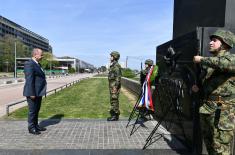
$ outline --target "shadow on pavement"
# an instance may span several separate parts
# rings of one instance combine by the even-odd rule
[[[172,149],[172,150],[176,151],[177,154],[182,155],[193,155],[193,154],[190,149],[191,148],[189,148],[186,146],[185,146],[182,148],[176,148],[176,144],[177,144],[181,143],[181,145],[185,145],[184,144],[180,142],[183,142],[181,141],[175,137],[171,137],[173,138],[171,140],[167,140],[169,139],[162,137],[164,138],[164,142],[165,140],[168,144]]]
[[[47,119],[40,122],[39,125],[42,127],[46,127],[52,125],[58,124],[64,116],[64,114],[57,114]]]

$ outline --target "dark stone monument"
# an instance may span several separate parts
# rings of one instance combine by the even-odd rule
[[[235,1],[233,0],[175,0],[174,3],[174,12],[173,33],[173,39],[174,39],[187,33],[195,30],[196,27],[225,27],[230,29],[235,27],[235,19],[233,16],[235,12]]]
[[[235,33],[235,19],[233,16],[235,13],[235,0],[174,0],[174,11],[173,34],[173,39],[161,45],[157,46],[156,53],[156,61],[159,66],[159,75],[164,77],[172,81],[178,80],[182,80],[186,83],[184,84],[185,89],[184,98],[182,98],[177,106],[178,112],[182,118],[181,126],[177,125],[180,121],[174,118],[170,119],[177,126],[168,130],[175,132],[180,130],[184,132],[187,131],[183,138],[186,142],[191,145],[192,153],[195,154],[200,154],[202,149],[201,147],[202,145],[198,112],[199,106],[193,98],[192,94],[190,94],[191,82],[196,80],[188,81],[184,81],[185,75],[192,74],[196,77],[200,71],[200,66],[196,66],[193,62],[193,56],[198,55],[206,56],[210,56],[208,50],[209,36],[218,28],[224,28],[229,30]],[[169,65],[166,61],[166,57],[169,52],[169,47],[173,48],[177,56],[177,60],[173,63],[174,65],[173,67]],[[179,75],[178,71],[183,69],[181,68],[188,68],[190,69],[183,74]],[[160,106],[165,106],[166,100],[162,105],[156,105],[159,109],[163,108]],[[156,114],[157,115],[161,113],[161,111],[157,111]],[[230,52],[235,53],[234,49]],[[169,113],[173,112],[169,110]],[[191,128],[191,131],[187,130]],[[161,102],[156,102],[158,104]],[[179,138],[182,138],[180,135]]]

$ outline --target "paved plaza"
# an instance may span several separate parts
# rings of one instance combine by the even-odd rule
[[[164,136],[159,139],[145,150],[143,151],[142,149],[149,134],[155,125],[155,121],[151,121],[145,122],[131,137],[130,135],[131,125],[126,129],[127,120],[123,120],[115,122],[107,122],[106,120],[74,119],[69,120],[69,119],[50,119],[46,120],[41,120],[41,125],[48,129],[40,135],[32,135],[27,132],[27,123],[25,120],[17,121],[0,121],[0,154],[71,154],[88,154],[86,155],[95,154],[143,154],[186,154],[181,152],[185,152],[185,147],[172,135],[166,132]],[[157,131],[164,134],[164,130],[159,131]]]
[[[122,119],[116,122],[108,122],[103,119],[63,119],[63,115],[58,114],[48,119],[40,120],[40,125],[48,129],[40,135],[33,135],[28,133],[27,128],[27,120],[19,120],[15,121],[3,120],[0,121],[0,155],[52,155],[75,155],[79,154],[84,155],[141,155],[175,155],[179,154],[183,155],[190,154],[184,146],[172,135],[163,128],[161,128],[157,131],[161,136],[157,136],[158,140],[151,145],[145,150],[142,150],[147,138],[157,122],[155,121],[148,121],[140,125],[137,123],[138,131],[137,129],[131,137],[130,134],[133,125],[131,125],[126,129],[127,119]],[[18,86],[3,88],[6,89],[14,89],[22,86],[22,83]],[[0,109],[5,110],[5,107]]]

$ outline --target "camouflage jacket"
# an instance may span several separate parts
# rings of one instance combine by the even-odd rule
[[[110,66],[108,77],[109,83],[110,83],[110,87],[114,87],[119,88],[121,87],[121,78],[122,74],[121,71],[121,67],[118,62],[114,61]]]
[[[217,108],[219,108],[216,101],[211,99],[210,98],[214,96],[220,96],[222,97],[224,102],[226,102],[227,109],[223,110],[221,110],[220,119],[218,126],[220,128],[223,130],[232,129],[234,128],[234,124],[235,100],[235,66],[235,55],[230,53],[223,50],[224,51],[220,51],[218,55],[214,57],[205,57],[201,60],[201,64],[202,64],[204,68],[207,68],[207,73],[203,81],[203,90],[204,98],[202,106],[200,108],[200,113],[209,114],[214,114]]]

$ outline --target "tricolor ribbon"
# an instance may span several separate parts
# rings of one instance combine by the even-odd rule
[[[154,111],[152,99],[151,86],[150,82],[150,78],[152,74],[154,67],[152,66],[149,71],[146,77],[142,87],[142,94],[141,94],[142,96],[140,101],[138,105],[138,107],[146,107],[146,109],[153,111]]]

